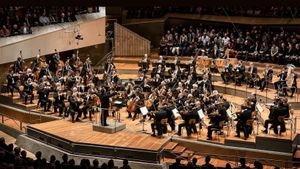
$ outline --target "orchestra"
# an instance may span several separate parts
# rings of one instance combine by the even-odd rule
[[[126,83],[122,83],[112,57],[107,58],[102,79],[100,79],[92,67],[91,61],[89,57],[82,63],[77,50],[70,59],[62,61],[57,51],[49,61],[44,61],[39,54],[35,57],[30,68],[26,68],[22,57],[18,57],[16,62],[7,75],[7,85],[8,91],[13,96],[14,90],[18,91],[26,104],[29,97],[32,105],[34,98],[34,91],[37,87],[38,101],[37,105],[45,111],[50,111],[52,106],[55,113],[65,118],[69,116],[72,122],[80,121],[87,118],[92,119],[95,112],[101,110],[100,122],[102,126],[109,126],[107,119],[111,110],[114,117],[117,110],[113,108],[113,100],[120,97],[125,104],[129,119],[134,120],[140,117],[143,123],[148,116],[151,121],[152,136],[160,137],[167,132],[168,124],[173,133],[181,137],[184,127],[188,136],[194,133],[198,133],[197,125],[207,128],[207,139],[212,140],[212,133],[217,130],[219,134],[223,134],[223,127],[230,124],[232,113],[236,118],[236,136],[240,138],[240,133],[244,132],[244,138],[247,139],[253,130],[252,124],[257,115],[256,106],[257,102],[256,93],[247,98],[239,111],[228,113],[231,108],[231,103],[215,90],[212,80],[211,67],[205,67],[198,73],[197,56],[192,56],[188,63],[183,63],[176,55],[174,61],[169,62],[162,55],[152,65],[152,73],[148,73],[151,61],[146,53],[138,64],[140,68],[137,80],[129,79]],[[259,72],[254,63],[250,63],[248,69],[243,61],[236,61],[233,65],[230,59],[224,59],[220,73],[223,81],[226,85],[231,81],[235,86],[240,86],[244,83],[251,88],[258,86],[261,91],[267,88],[268,84],[272,83],[273,69],[268,63],[262,73],[262,78],[258,77]],[[263,132],[268,133],[269,123],[275,134],[278,134],[277,126],[281,128],[280,133],[285,131],[285,126],[279,117],[289,118],[287,100],[282,99],[269,108],[270,112],[269,119],[265,121],[265,128]],[[285,97],[290,90],[292,98],[296,92],[297,86],[297,75],[291,65],[277,75],[279,80],[273,84],[278,93],[282,92]],[[149,112],[145,115],[141,110],[145,106]],[[209,119],[209,124],[205,124],[204,117]],[[53,91],[53,100],[48,97]],[[216,69],[220,67],[214,59]]]

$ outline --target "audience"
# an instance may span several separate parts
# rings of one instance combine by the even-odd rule
[[[283,7],[285,6],[278,7],[272,6],[263,8],[263,7],[250,8],[241,6],[239,7],[229,7],[231,8],[225,7],[205,7],[201,6],[193,7],[173,7],[175,6],[165,7],[156,6],[154,7],[147,7],[139,8],[135,7],[127,8],[127,18],[156,18],[163,17],[167,13],[183,13],[203,15],[215,15],[232,16],[236,16],[259,17],[269,17],[292,18],[300,18],[299,7]]]
[[[179,25],[170,27],[162,37],[160,42],[159,53],[161,55],[179,55],[183,56],[200,55],[205,55],[214,58],[227,58],[230,56],[245,60],[265,62],[270,62],[280,64],[294,63],[296,66],[300,65],[300,35],[296,32],[287,30],[282,27],[272,28],[260,26],[240,26],[242,25],[230,26],[222,25],[216,26],[200,24],[196,26],[191,25],[189,26],[185,26]]]
[[[4,7],[0,7],[0,37],[7,37],[16,35],[27,34],[31,34],[32,32],[31,28],[37,26],[45,26],[51,24],[69,22],[77,21],[75,15],[87,13],[88,12],[87,8],[69,7],[10,7],[6,8]],[[93,8],[94,12],[98,12],[98,8]]]
[[[27,157],[27,152],[19,147],[14,148],[12,144],[7,145],[4,138],[0,138],[0,168],[13,169],[73,169],[118,169],[119,167],[115,166],[112,159],[105,163],[100,164],[98,160],[94,159],[91,164],[90,159],[82,159],[79,165],[76,165],[74,159],[69,159],[67,154],[62,154],[62,162],[56,159],[55,155],[51,155],[49,161],[45,158],[43,158],[42,152],[38,151],[35,155],[35,160],[31,158]],[[201,167],[197,165],[197,158],[193,158],[187,165],[181,164],[181,158],[176,158],[176,162],[169,166],[170,169],[198,169],[202,168],[211,169],[215,169],[216,167],[210,163],[211,157],[207,155],[205,158],[205,163]],[[246,158],[240,158],[240,165],[236,168],[240,168],[242,169],[251,167],[246,166]],[[121,166],[120,169],[131,169],[131,168],[127,159],[123,159],[123,166]],[[263,165],[259,161],[255,161],[253,165],[255,169],[263,169]],[[228,162],[224,168],[231,169],[231,166]],[[278,166],[274,168],[279,168]]]

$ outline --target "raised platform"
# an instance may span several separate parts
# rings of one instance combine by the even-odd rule
[[[78,154],[95,155],[103,157],[114,158],[118,158],[122,159],[124,158],[135,161],[140,161],[154,163],[159,163],[162,157],[162,148],[169,140],[168,138],[160,139],[152,137],[149,135],[133,132],[126,129],[116,133],[110,134],[94,131],[93,130],[92,124],[86,123],[72,123],[68,121],[62,120],[56,120],[58,121],[49,122],[38,124],[28,126],[27,131],[28,136],[35,139],[72,153]]]
[[[126,124],[125,124],[118,122],[109,120],[107,121],[108,125],[109,126],[104,126],[97,124],[93,124],[93,131],[101,132],[106,133],[115,133],[125,129],[126,128]]]

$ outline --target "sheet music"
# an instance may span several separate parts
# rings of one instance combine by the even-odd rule
[[[115,101],[114,104],[122,104],[122,102],[120,101]]]
[[[256,107],[261,114],[263,111],[264,111],[260,104],[258,103],[257,102]]]
[[[227,109],[226,111],[227,115],[231,120],[232,117],[232,113],[230,109]]]
[[[274,103],[268,103],[264,104],[267,106],[274,106]]]
[[[147,115],[149,111],[148,111],[147,107],[141,107],[140,110],[142,114],[143,115]]]
[[[172,110],[173,115],[176,119],[177,118],[181,116],[176,108]]]
[[[200,119],[203,119],[205,116],[202,109],[201,109],[198,111],[197,112]]]

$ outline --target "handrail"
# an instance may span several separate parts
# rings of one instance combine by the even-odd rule
[[[18,120],[14,117],[8,115],[0,112],[1,119],[1,123],[4,124],[6,123],[4,122],[9,119],[7,119],[5,120],[4,117],[8,118],[12,120],[13,120],[14,123],[18,126],[19,126],[19,130],[21,130],[22,132],[23,128],[25,129],[27,128],[23,125],[24,123],[22,121]],[[19,124],[16,122],[19,121]],[[27,123],[26,127],[28,125]]]

